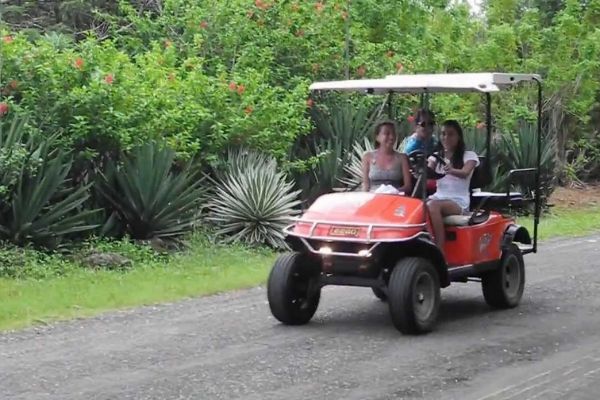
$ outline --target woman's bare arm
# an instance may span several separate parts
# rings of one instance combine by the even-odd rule
[[[370,188],[369,175],[370,161],[371,163],[371,157],[370,153],[366,153],[363,155],[362,164],[362,187],[363,191],[367,191],[368,192]]]
[[[408,158],[406,154],[401,154],[401,161],[402,173],[404,184],[400,191],[402,191],[407,195],[409,195],[412,188],[412,176],[410,172],[410,167]]]
[[[460,178],[464,179],[468,177],[472,172],[476,166],[476,162],[473,160],[469,160],[464,164],[463,168],[460,169],[456,169],[451,167],[447,169],[447,173]]]

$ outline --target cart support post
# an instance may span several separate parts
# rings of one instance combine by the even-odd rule
[[[491,161],[491,144],[492,128],[491,105],[491,93],[486,93],[486,157],[489,164]]]
[[[541,190],[540,186],[541,182],[541,150],[542,140],[541,136],[542,126],[542,84],[540,80],[534,78],[538,86],[538,105],[537,134],[537,172],[535,178],[535,186],[536,184],[535,194],[534,229],[533,248],[533,252],[537,253],[538,235],[538,228],[541,211]]]
[[[395,120],[394,105],[394,95],[393,91],[390,91],[386,99],[387,111],[387,117],[390,119]]]

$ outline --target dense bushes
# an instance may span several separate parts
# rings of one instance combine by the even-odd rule
[[[21,35],[14,36],[1,47],[2,67],[1,86],[5,88],[5,98],[11,109],[31,112],[32,125],[45,132],[59,132],[63,146],[74,149],[89,157],[108,152],[114,154],[150,140],[164,139],[183,159],[198,154],[206,161],[213,161],[223,148],[233,143],[243,143],[263,149],[281,159],[286,154],[295,136],[306,129],[306,83],[298,78],[286,88],[268,85],[270,71],[251,68],[230,73],[223,68],[214,75],[207,75],[204,66],[205,60],[198,56],[182,57],[174,44],[156,42],[149,50],[137,55],[130,55],[121,50],[111,41],[98,42],[91,38],[63,50],[44,38],[31,42]]]
[[[62,32],[94,26],[87,35],[25,30],[19,32],[0,26],[0,122],[7,130],[17,114],[31,117],[11,146],[0,146],[1,238],[20,244],[31,242],[53,248],[80,231],[138,238],[179,235],[199,223],[201,205],[209,206],[203,224],[212,221],[231,237],[280,244],[275,232],[295,210],[297,190],[305,206],[318,195],[342,185],[356,185],[358,156],[371,138],[371,126],[384,112],[380,101],[353,98],[352,106],[341,99],[308,98],[307,86],[314,80],[375,77],[398,73],[498,70],[541,73],[545,80],[544,124],[546,135],[544,157],[549,182],[556,162],[571,180],[593,175],[599,147],[585,138],[594,137],[597,121],[590,119],[599,91],[600,56],[599,1],[566,1],[563,8],[541,11],[524,1],[486,1],[486,18],[471,16],[467,5],[440,1],[385,3],[373,0],[291,1],[243,0],[208,2],[171,0],[156,8],[140,3],[121,2],[118,7],[97,1],[98,11],[78,9],[72,26],[60,26]],[[532,166],[531,144],[515,135],[520,129],[517,121],[533,121],[536,92],[518,89],[494,98],[497,159],[504,162],[498,172],[498,183],[510,168]],[[440,119],[455,118],[473,128],[483,115],[481,96],[439,95],[430,100]],[[227,149],[242,147],[262,151],[264,161],[254,160],[241,171],[221,167],[229,162]],[[394,112],[405,136],[413,128],[406,121],[420,101],[415,96],[398,96]],[[474,147],[482,147],[479,132],[474,129],[468,131]],[[16,14],[8,17],[13,29],[25,26]],[[213,202],[200,200],[208,189],[213,190]],[[32,12],[42,25],[47,23],[43,12]],[[151,142],[164,143],[169,150],[147,146]],[[55,225],[54,231],[40,228],[47,221]],[[28,185],[43,185],[43,192],[28,189]],[[208,173],[212,180],[201,180],[199,171]],[[30,204],[30,209],[8,206]],[[287,194],[275,199],[276,190]]]

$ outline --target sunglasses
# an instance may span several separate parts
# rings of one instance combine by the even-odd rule
[[[416,124],[421,127],[433,126],[436,124],[433,122],[422,121]]]

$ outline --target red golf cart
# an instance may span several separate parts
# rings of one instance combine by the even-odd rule
[[[437,319],[440,302],[440,290],[454,282],[481,281],[485,301],[494,308],[509,308],[517,306],[523,294],[525,279],[523,255],[537,251],[537,231],[540,214],[540,170],[542,84],[538,74],[466,73],[462,74],[394,75],[382,79],[354,80],[315,83],[311,87],[312,92],[333,91],[350,91],[384,95],[391,101],[393,93],[407,93],[474,92],[483,94],[486,104],[486,150],[471,178],[471,214],[445,218],[446,245],[443,254],[435,244],[426,205],[427,195],[426,184],[429,171],[426,165],[427,155],[417,151],[409,155],[417,178],[413,196],[359,192],[332,193],[319,197],[302,216],[285,229],[286,239],[293,251],[282,255],[276,260],[268,280],[268,300],[272,314],[284,324],[295,325],[308,323],[318,307],[322,286],[333,285],[371,287],[376,296],[388,302],[393,325],[403,333],[414,334],[432,330]],[[536,83],[538,92],[537,167],[511,171],[505,193],[494,193],[477,190],[488,185],[492,178],[490,161],[492,124],[491,117],[491,94],[523,83]],[[525,174],[534,174],[536,185],[534,194],[528,197],[511,190],[511,180]],[[534,205],[534,237],[511,216],[512,211],[528,205]]]

